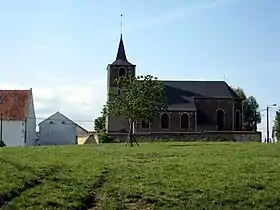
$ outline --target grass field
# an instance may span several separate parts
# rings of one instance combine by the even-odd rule
[[[119,144],[111,144],[83,146],[65,146],[14,148],[0,148],[0,209],[126,209],[280,209],[280,144],[232,143],[144,143],[140,147],[128,148]]]

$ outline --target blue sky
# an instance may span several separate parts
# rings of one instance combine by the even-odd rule
[[[83,125],[88,128],[92,127],[92,119],[99,115],[102,106],[106,98],[106,65],[115,59],[120,33],[120,14],[123,13],[123,24],[124,42],[128,59],[137,65],[137,74],[151,74],[162,79],[221,80],[225,77],[227,82],[234,87],[240,86],[245,89],[246,94],[255,96],[263,109],[268,104],[276,103],[280,105],[280,97],[277,92],[280,88],[279,78],[280,54],[280,1],[274,0],[157,0],[150,1],[144,0],[55,0],[41,1],[35,0],[17,1],[1,0],[0,5],[0,67],[1,71],[0,84],[2,89],[9,88],[33,88],[37,118],[43,118],[59,110],[74,120],[83,121]],[[258,128],[264,131],[266,120],[264,115],[263,122]],[[271,112],[271,122],[275,112]]]

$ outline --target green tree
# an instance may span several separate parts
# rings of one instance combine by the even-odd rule
[[[261,123],[261,115],[259,109],[259,105],[255,97],[251,96],[247,97],[242,88],[238,87],[239,88],[233,88],[233,89],[238,96],[242,99],[243,103],[243,129],[245,130],[256,131],[257,129],[257,124]]]
[[[242,88],[238,87],[237,88],[233,88],[233,89],[238,96],[243,100],[246,100],[247,98]]]
[[[275,125],[274,126],[275,136],[277,140],[278,143],[280,139],[280,111],[277,111],[276,114],[274,121]]]
[[[259,105],[255,98],[252,95],[245,100],[243,105],[244,107],[244,116],[245,128],[246,130],[250,130],[257,131],[257,124],[261,123],[261,115],[259,109]]]
[[[95,132],[102,134],[102,133],[106,133],[106,121],[107,111],[107,107],[105,106],[104,105],[101,113],[101,116],[95,119],[94,124],[94,128]]]
[[[133,141],[134,137],[133,130],[133,123],[140,120],[144,120],[148,122],[151,122],[155,116],[162,112],[166,111],[167,107],[163,83],[157,80],[157,78],[150,75],[134,77],[130,75],[127,77],[121,77],[115,80],[118,89],[121,90],[120,93],[112,90],[108,93],[109,99],[107,103],[108,114],[115,116],[122,116],[127,118],[129,125],[129,129],[128,140],[130,141],[130,145],[133,146]]]

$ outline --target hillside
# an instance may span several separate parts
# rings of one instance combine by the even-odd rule
[[[134,148],[127,148],[123,145],[116,144],[79,146],[64,146],[17,148],[0,148],[0,208],[5,209],[117,209],[279,209],[280,203],[280,144],[234,143],[147,143]]]

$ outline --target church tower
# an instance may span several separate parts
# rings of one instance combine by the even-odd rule
[[[115,80],[120,77],[130,75],[135,76],[135,71],[136,65],[133,64],[129,62],[126,56],[123,40],[122,34],[121,34],[118,48],[117,55],[115,61],[107,66],[107,99],[108,101],[108,96],[109,90],[112,90],[119,91],[115,83]],[[127,132],[129,127],[128,123],[126,118],[120,117],[108,116],[107,118],[106,125],[108,134],[109,133],[114,133]]]

